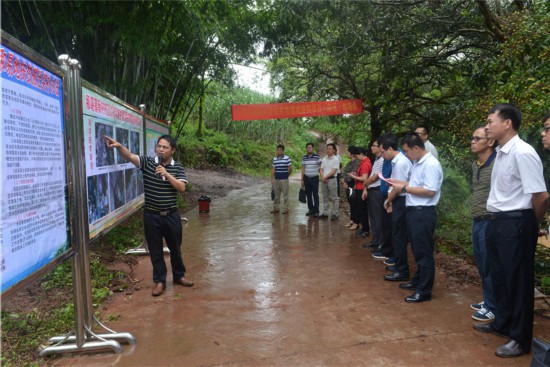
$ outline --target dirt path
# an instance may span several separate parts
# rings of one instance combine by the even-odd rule
[[[408,293],[382,278],[385,273],[381,262],[374,260],[352,233],[343,227],[344,221],[334,222],[305,217],[306,206],[297,202],[298,182],[292,181],[290,215],[270,215],[269,183],[248,186],[212,201],[211,213],[186,212],[189,221],[184,230],[183,251],[189,277],[196,282],[193,288],[174,287],[169,278],[167,292],[160,297],[150,297],[151,266],[147,258],[141,258],[135,274],[144,284],[144,288],[130,295],[120,294],[102,315],[115,315],[108,326],[117,331],[131,332],[137,339],[137,345],[125,346],[122,354],[101,353],[78,356],[65,356],[50,361],[51,365],[62,366],[356,366],[529,366],[531,355],[509,360],[497,358],[493,351],[503,341],[495,336],[482,334],[473,330],[469,303],[479,300],[480,287],[453,283],[438,268],[432,301],[416,305],[403,302]],[[535,335],[550,336],[550,320],[536,316]]]

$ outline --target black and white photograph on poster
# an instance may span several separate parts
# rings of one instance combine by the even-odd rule
[[[116,140],[121,143],[124,147],[129,147],[129,131],[126,129],[117,127],[116,130]],[[123,164],[128,162],[125,158],[121,156],[117,150],[113,150],[115,151],[116,159],[116,163],[119,164]]]
[[[114,165],[114,149],[108,149],[105,142],[104,135],[113,137],[113,127],[109,125],[98,122],[96,122],[95,125],[96,138],[95,142],[96,156],[96,166],[99,167]]]
[[[110,206],[112,212],[125,204],[124,171],[118,171],[109,173],[110,189]]]
[[[130,132],[130,144],[128,147],[131,152],[137,155],[141,155],[140,142],[140,136],[139,132],[131,131]]]
[[[89,223],[93,223],[107,215],[110,212],[109,207],[109,195],[108,188],[107,173],[99,175],[87,177],[88,193],[88,201]]]
[[[133,169],[129,169],[125,170],[125,175],[126,197],[126,202],[130,202],[131,201],[137,197],[138,175],[139,172],[137,168],[131,168]]]

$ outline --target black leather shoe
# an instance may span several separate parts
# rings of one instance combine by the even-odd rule
[[[391,281],[408,281],[409,279],[409,275],[396,272],[392,273],[394,274],[386,275],[384,276],[384,280]]]
[[[495,353],[498,356],[504,358],[510,358],[517,357],[523,354],[524,354],[528,353],[519,345],[519,343],[512,339],[511,338],[508,342],[498,347]]]
[[[385,269],[387,271],[394,273],[396,270],[395,266],[386,266]]]
[[[366,243],[362,244],[362,247],[365,248],[370,248],[377,247],[378,245],[371,242]]]
[[[410,282],[408,283],[404,283],[399,285],[400,288],[406,290],[416,290],[417,287],[418,286]]]
[[[404,301],[408,303],[418,303],[428,301],[432,300],[431,299],[431,295],[429,294],[421,294],[416,292],[410,295],[411,296],[406,297]]]
[[[509,337],[505,335],[496,330],[492,324],[490,323],[475,323],[473,326],[474,329],[481,332],[486,333],[487,333],[499,336],[503,338],[507,338]]]

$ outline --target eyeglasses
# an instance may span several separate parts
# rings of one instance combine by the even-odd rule
[[[372,147],[379,147],[379,145],[377,144],[372,144]]]
[[[475,136],[472,136],[470,141],[480,142],[478,141],[482,140],[487,139],[487,138]]]
[[[550,126],[544,126],[544,128],[543,129],[545,133],[546,133],[550,132]]]

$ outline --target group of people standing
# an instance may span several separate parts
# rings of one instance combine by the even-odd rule
[[[334,144],[327,144],[327,156],[322,158],[314,152],[314,144],[308,143],[302,162],[301,182],[307,194],[308,215],[338,219],[339,183],[344,190],[350,205],[350,222],[347,226],[360,238],[372,235],[371,240],[361,246],[371,249],[373,258],[383,261],[388,272],[383,278],[387,281],[400,282],[399,288],[413,292],[403,300],[409,303],[418,303],[431,300],[435,277],[434,236],[437,216],[436,207],[440,199],[443,180],[443,172],[436,149],[429,139],[429,128],[422,126],[400,139],[388,132],[374,141],[370,148],[374,160],[370,161],[366,148],[350,146],[347,152],[349,161],[344,168],[341,182],[337,177],[341,164]],[[490,110],[486,122],[475,129],[471,138],[471,150],[475,157],[472,167],[472,242],[474,255],[482,283],[482,301],[469,305],[474,311],[472,318],[480,322],[473,325],[475,330],[500,336],[509,340],[497,348],[495,354],[500,357],[515,357],[530,352],[533,330],[534,306],[534,256],[540,224],[547,210],[548,198],[541,159],[533,147],[521,139],[518,134],[522,118],[520,108],[510,104],[498,104]],[[550,112],[543,120],[542,142],[545,149],[550,150]],[[287,173],[291,173],[291,159],[279,153],[273,163],[274,181],[277,181],[277,162],[285,161]],[[416,265],[416,272],[411,279],[408,257],[408,244],[410,244]],[[322,188],[323,210],[319,210],[319,184]],[[287,196],[283,213],[288,212]],[[278,211],[278,200],[274,212]]]

